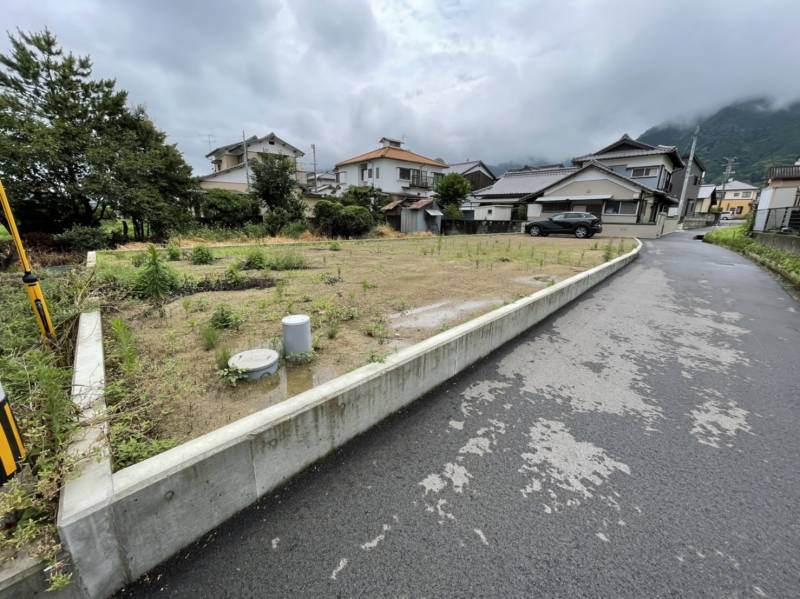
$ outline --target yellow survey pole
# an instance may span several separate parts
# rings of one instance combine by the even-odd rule
[[[23,281],[35,317],[39,326],[42,336],[46,339],[55,341],[55,332],[38,278],[32,274],[32,268],[15,223],[10,204],[1,181],[0,182],[0,201],[10,233],[13,239],[23,270]]]

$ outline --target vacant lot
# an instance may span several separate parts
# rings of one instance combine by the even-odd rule
[[[160,440],[144,454],[199,435],[372,361],[381,361],[390,353],[596,265],[633,247],[633,239],[585,240],[504,235],[498,236],[463,236],[382,241],[333,242],[285,247],[212,247],[214,260],[209,264],[193,265],[187,257],[167,262],[187,283],[258,279],[263,287],[236,291],[208,291],[184,296],[167,303],[162,314],[137,298],[116,299],[104,310],[111,378],[125,379],[125,389],[115,389],[122,395],[148,398],[144,408],[157,415],[144,426],[143,436]],[[234,387],[218,375],[218,356],[259,347],[280,348],[281,318],[295,312],[311,316],[315,351],[306,364],[283,365],[276,375],[256,383],[239,383]],[[98,280],[129,284],[136,277],[137,252],[104,252],[98,256]],[[229,307],[230,326],[213,329],[209,325],[222,304]],[[143,457],[135,445],[128,461]]]

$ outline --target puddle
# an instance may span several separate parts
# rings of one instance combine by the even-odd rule
[[[239,383],[246,386],[250,390],[258,392],[263,399],[265,407],[273,405],[335,378],[338,374],[334,367],[321,367],[312,363],[307,365],[294,365],[288,368],[282,363],[277,372],[273,375],[251,383]]]
[[[470,300],[461,302],[443,301],[430,304],[403,312],[391,314],[389,318],[394,328],[418,328],[435,329],[450,321],[458,319],[472,312],[498,306],[504,302],[499,299],[490,299],[488,300]]]

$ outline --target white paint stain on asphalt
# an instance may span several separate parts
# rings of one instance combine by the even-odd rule
[[[347,566],[348,562],[348,558],[342,558],[337,567],[333,571],[330,577],[333,580],[337,580],[337,577],[342,570]]]
[[[609,538],[603,533],[601,532],[597,532],[596,535],[600,540],[607,543],[608,541],[609,543]]]
[[[485,535],[481,529],[475,528],[474,531],[478,536],[483,544],[487,546],[489,545],[489,543]]]
[[[432,473],[422,480],[418,484],[424,487],[426,496],[430,492],[437,493],[447,485],[446,481],[438,474]]]
[[[474,454],[480,456],[492,452],[490,448],[491,444],[491,439],[484,437],[475,437],[469,439],[467,443],[459,450],[459,454]]]
[[[464,426],[464,421],[449,420],[449,424],[450,428],[452,428],[456,430],[463,430]]]
[[[458,464],[446,463],[443,475],[451,481],[453,488],[456,493],[462,493],[464,485],[467,485],[472,476],[467,470],[466,468]]]
[[[613,473],[620,472],[630,475],[630,470],[627,465],[610,457],[603,449],[589,442],[577,440],[562,422],[540,419],[530,428],[528,445],[533,451],[520,454],[524,462],[518,471],[531,477],[527,485],[521,489],[522,496],[527,497],[534,493],[539,493],[546,489],[551,500],[548,504],[557,509],[562,506],[571,507],[580,505],[581,500],[594,497],[598,487],[604,484]],[[569,497],[562,501],[555,489],[560,489],[568,493]]]
[[[739,432],[750,432],[751,428],[746,419],[749,412],[737,406],[735,402],[712,399],[705,402],[690,412],[693,423],[690,433],[696,437],[699,443],[719,448],[723,438],[727,438],[726,447],[732,447],[731,439]]]
[[[386,537],[386,533],[390,531],[391,527],[387,524],[383,524],[381,533],[371,540],[361,544],[361,549],[368,551],[376,548]]]
[[[271,546],[273,550],[276,550],[280,541],[280,538],[276,537],[277,538],[273,538],[271,542]]]

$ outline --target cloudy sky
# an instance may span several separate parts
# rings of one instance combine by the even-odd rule
[[[66,49],[93,57],[96,74],[115,78],[130,94],[130,102],[144,104],[158,126],[166,131],[199,175],[207,171],[207,149],[253,134],[275,133],[310,154],[310,144],[316,143],[318,163],[323,166],[375,147],[381,135],[404,137],[410,149],[450,161],[480,158],[489,163],[541,159],[558,161],[605,145],[626,131],[635,136],[663,120],[694,117],[737,99],[767,94],[782,103],[799,97],[800,3],[795,0],[719,1],[689,0],[445,0],[437,3],[420,0],[129,0],[4,0],[5,30],[51,28]],[[7,39],[1,40],[0,51],[8,49]]]

